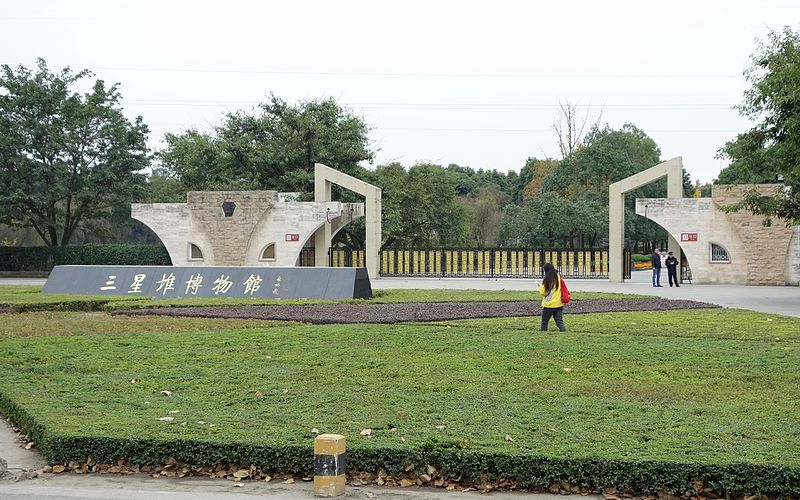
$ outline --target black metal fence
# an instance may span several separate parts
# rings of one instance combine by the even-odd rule
[[[450,249],[427,250],[407,249],[387,249],[380,253],[380,275],[388,277],[468,277],[491,278],[542,278],[542,266],[547,262],[553,263],[564,278],[608,278],[608,249],[567,250],[557,249]],[[364,267],[364,251],[338,250],[329,250],[329,265],[336,267]],[[630,278],[631,259],[629,251],[624,251],[623,265],[625,278]]]

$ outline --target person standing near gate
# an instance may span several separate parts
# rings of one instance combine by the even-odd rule
[[[542,297],[541,331],[547,331],[550,318],[554,318],[556,325],[561,332],[566,331],[566,327],[563,320],[563,313],[564,303],[562,300],[562,280],[554,266],[550,263],[545,263],[543,267],[544,273],[544,277],[543,281],[539,287],[539,292]]]
[[[661,263],[661,259],[658,248],[653,249],[652,262],[652,267],[653,271],[652,282],[654,287],[663,287],[660,285]]]
[[[668,251],[668,256],[665,262],[668,274],[669,284],[671,288],[673,285],[673,280],[676,287],[680,286],[678,281],[677,274],[677,267],[679,263],[678,259],[674,256],[674,252]]]

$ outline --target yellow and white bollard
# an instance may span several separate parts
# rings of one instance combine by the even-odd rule
[[[318,497],[334,497],[344,494],[346,480],[345,471],[345,436],[336,434],[321,434],[315,438],[314,447],[314,494]]]

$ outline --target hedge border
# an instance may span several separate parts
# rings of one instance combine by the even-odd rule
[[[89,244],[52,247],[43,246],[29,247],[0,247],[0,271],[27,272],[25,271],[49,272],[56,265],[172,265],[168,252],[163,246],[146,245],[113,244]]]
[[[401,474],[410,463],[422,471],[426,465],[436,466],[445,479],[465,478],[469,480],[506,478],[517,481],[522,488],[546,487],[556,482],[566,482],[598,491],[608,488],[641,492],[671,491],[679,493],[691,490],[697,480],[703,481],[719,493],[729,495],[765,494],[776,495],[800,495],[800,466],[743,463],[723,464],[700,464],[663,461],[643,461],[591,458],[560,458],[535,455],[474,451],[449,443],[432,443],[416,449],[350,447],[347,451],[347,472],[376,472],[383,468],[388,474]],[[128,439],[100,436],[66,436],[50,431],[21,406],[0,392],[0,410],[33,439],[49,463],[85,462],[90,458],[96,463],[113,463],[121,460],[142,465],[161,466],[170,458],[194,466],[213,466],[220,463],[244,463],[277,473],[308,476],[313,474],[313,442],[306,445],[276,445],[235,442],[226,443],[192,440]]]

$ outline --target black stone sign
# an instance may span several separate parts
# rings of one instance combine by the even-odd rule
[[[311,299],[372,298],[371,285],[366,268],[294,267],[184,267],[162,266],[57,266],[51,271],[42,293],[143,296],[157,298],[179,298],[196,297],[213,298],[226,297],[272,299],[306,298]]]

